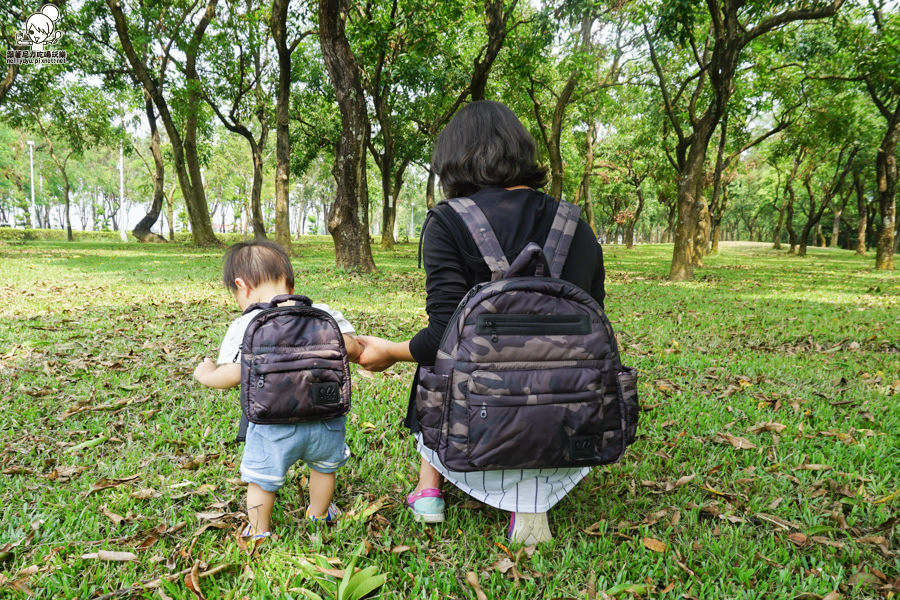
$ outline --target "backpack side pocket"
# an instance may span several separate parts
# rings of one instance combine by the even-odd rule
[[[623,446],[622,451],[624,455],[625,448],[635,440],[639,411],[639,406],[637,394],[637,369],[623,366],[623,370],[616,374],[616,383],[622,417]]]
[[[427,447],[437,451],[438,445],[445,397],[449,378],[445,375],[436,373],[434,367],[422,366],[419,370],[419,378],[416,390],[415,403],[416,416],[423,438],[423,443]]]

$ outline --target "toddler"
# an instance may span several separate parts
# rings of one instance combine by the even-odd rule
[[[240,470],[242,480],[248,483],[247,500],[248,525],[241,535],[255,539],[270,537],[270,519],[276,491],[283,486],[288,469],[300,459],[310,467],[309,486],[310,503],[305,514],[310,521],[335,522],[341,513],[332,502],[335,480],[335,471],[347,462],[350,452],[345,442],[345,415],[331,420],[302,422],[295,424],[261,424],[249,423]],[[265,240],[236,243],[227,250],[224,260],[224,284],[233,294],[242,311],[254,303],[270,302],[276,295],[293,294],[294,277],[289,258],[279,245]],[[195,368],[194,377],[205,386],[222,389],[238,386],[241,380],[241,345],[245,331],[250,321],[260,310],[254,310],[240,317],[231,323],[222,342],[216,363],[207,357]],[[357,362],[361,348],[353,336],[354,329],[339,311],[331,310],[326,304],[313,304],[313,307],[326,311],[336,320],[342,334],[349,359]]]

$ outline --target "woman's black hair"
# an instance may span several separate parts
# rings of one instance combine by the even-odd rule
[[[474,101],[460,109],[440,134],[437,139],[432,157],[432,169],[438,175],[444,195],[448,198],[466,196],[486,187],[512,187],[522,185],[537,189],[547,184],[547,169],[538,164],[534,138],[510,109],[500,102],[490,101]]]

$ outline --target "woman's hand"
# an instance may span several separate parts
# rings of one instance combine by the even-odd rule
[[[364,368],[370,371],[382,371],[392,366],[396,361],[413,361],[412,357],[409,352],[409,341],[393,342],[389,340],[373,336],[357,336],[356,340],[363,347],[358,362]]]

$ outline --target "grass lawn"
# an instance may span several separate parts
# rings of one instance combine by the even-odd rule
[[[242,448],[232,442],[239,414],[238,395],[199,387],[190,375],[200,356],[213,356],[237,307],[220,283],[220,253],[179,245],[34,243],[0,245],[0,579],[0,597],[33,594],[35,598],[195,598],[194,586],[207,598],[309,598],[308,590],[329,599],[327,570],[344,568],[362,540],[368,543],[356,566],[374,566],[387,577],[380,598],[476,598],[475,579],[487,598],[892,598],[900,587],[900,275],[873,271],[873,257],[812,247],[807,258],[788,256],[761,244],[725,244],[691,284],[666,282],[671,246],[606,247],[608,310],[627,362],[640,370],[641,419],[638,439],[620,464],[597,468],[549,513],[556,540],[535,550],[505,547],[508,516],[448,489],[447,523],[428,528],[415,524],[402,503],[415,481],[417,458],[412,440],[401,426],[413,370],[410,364],[364,378],[353,366],[354,408],[347,428],[353,459],[339,472],[336,502],[348,515],[337,528],[311,528],[303,521],[305,470],[298,465],[277,500],[273,525],[280,538],[249,553],[235,542],[244,490],[236,477]],[[336,273],[330,242],[309,237],[296,246],[297,291],[338,308],[364,333],[405,339],[424,324],[423,272],[416,269],[414,244],[401,245],[395,253],[375,253],[380,272],[366,276]]]

